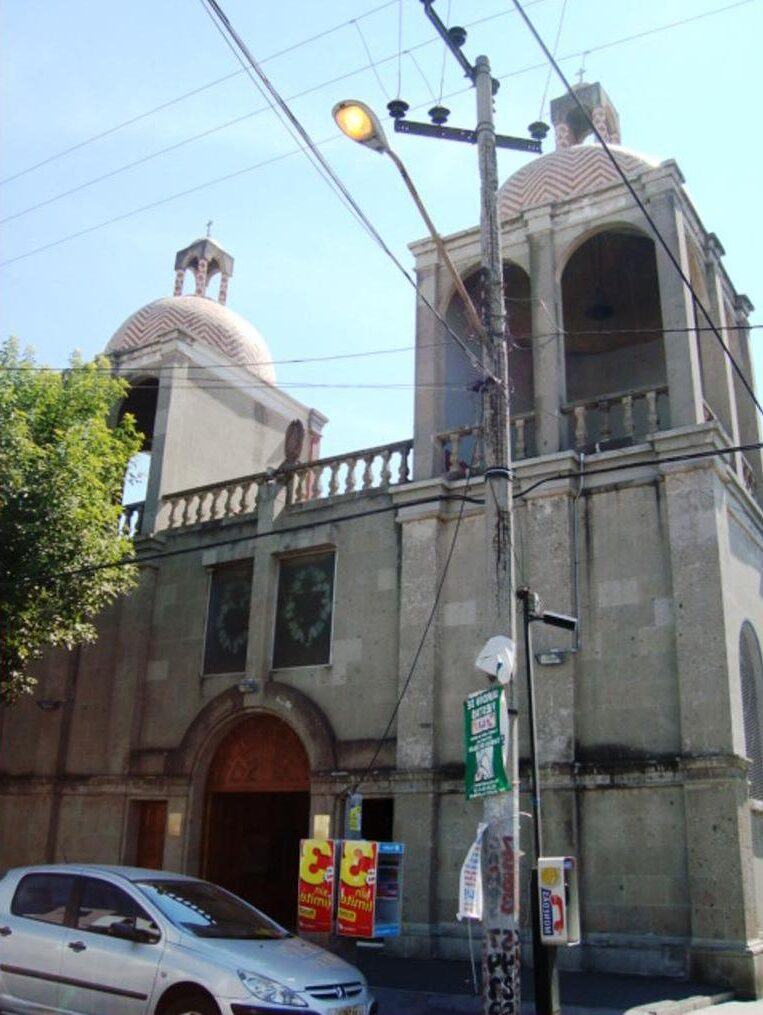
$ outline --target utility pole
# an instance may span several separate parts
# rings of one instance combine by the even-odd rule
[[[481,204],[480,222],[481,262],[486,293],[484,322],[480,318],[400,159],[392,152],[377,118],[365,104],[349,99],[334,106],[335,121],[348,137],[393,158],[431,233],[440,256],[464,304],[468,322],[482,342],[485,476],[485,566],[487,570],[485,624],[491,635],[513,636],[515,625],[509,391],[502,262],[497,200],[497,146],[538,154],[548,126],[538,122],[529,125],[530,139],[495,134],[492,99],[500,84],[492,78],[488,57],[479,55],[473,67],[461,51],[467,35],[461,27],[446,28],[433,9],[433,0],[421,0],[426,14],[476,89],[478,126],[473,130],[445,126],[449,111],[438,105],[430,110],[431,124],[406,120],[407,104],[398,98],[387,104],[395,123],[395,131],[477,145]],[[520,1015],[519,776],[516,695],[513,680],[508,685],[510,790],[484,797],[485,832],[482,838],[483,939],[482,950],[482,1008],[484,1015]]]
[[[476,59],[477,137],[481,201],[480,228],[481,262],[485,280],[487,337],[484,346],[485,367],[495,380],[488,383],[484,393],[485,527],[487,578],[487,629],[490,634],[504,634],[513,639],[515,628],[510,418],[503,273],[497,203],[497,166],[493,104],[493,85],[488,57],[480,56]],[[485,1015],[518,1015],[520,1006],[519,833],[519,787],[517,721],[515,681],[508,683],[509,735],[511,790],[484,798],[483,881],[482,1007]]]

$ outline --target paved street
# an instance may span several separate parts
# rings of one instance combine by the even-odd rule
[[[560,985],[563,1015],[685,1015],[763,1015],[763,1001],[737,1001],[725,988],[664,978],[654,978],[596,973],[562,973]],[[359,948],[353,961],[365,972],[380,1004],[380,1015],[475,1015],[481,1011],[479,1000],[475,995],[471,967],[468,962],[438,960],[396,959],[379,952]],[[523,984],[522,1015],[534,1015],[532,975],[530,970]]]

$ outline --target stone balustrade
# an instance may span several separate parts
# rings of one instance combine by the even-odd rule
[[[382,490],[409,482],[411,474],[412,439],[362,450],[343,455],[320,459],[313,462],[283,470],[281,475],[285,478],[287,506],[313,501],[375,490]]]
[[[382,490],[409,482],[411,473],[410,460],[413,442],[408,440],[283,468],[176,492],[163,498],[163,505],[157,524],[157,529],[175,529],[211,521],[256,515],[265,488],[284,489],[286,507],[374,490]]]
[[[441,451],[442,470],[453,478],[464,476],[468,467],[475,473],[481,473],[485,468],[484,444],[481,426],[466,426],[435,435],[435,439]],[[511,417],[512,461],[518,461],[535,456],[535,422],[533,413],[516,414]]]
[[[569,444],[579,450],[602,447],[620,442],[624,445],[632,444],[652,433],[667,428],[667,386],[648,387],[570,403],[562,407],[562,411],[570,420]]]
[[[220,483],[207,485],[176,492],[163,498],[163,509],[158,520],[157,528],[175,529],[210,521],[256,514],[262,489],[275,476],[274,472],[262,472]]]

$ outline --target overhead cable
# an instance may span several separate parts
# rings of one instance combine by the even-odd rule
[[[519,0],[511,0],[575,104],[579,112],[602,147],[617,174],[628,190],[646,220],[658,243],[670,261],[686,289],[692,296],[695,305],[701,312],[712,332],[715,336],[731,365],[762,417],[763,407],[759,401],[750,382],[737,362],[677,258],[652,216],[610,148],[606,140],[594,122],[556,60],[523,8]],[[738,6],[751,0],[739,0]]]
[[[262,94],[267,93],[282,116],[282,121],[292,136],[296,135],[302,150],[321,177],[340,199],[356,219],[380,247],[416,292],[419,298],[433,314],[476,370],[483,376],[489,378],[491,374],[468,346],[424,295],[417,283],[388,245],[346,186],[323,155],[302,124],[264,72],[228,19],[217,0],[199,0],[208,11],[216,26],[238,58],[248,68],[250,77]]]
[[[0,584],[37,583],[88,574],[107,569],[154,562],[240,543],[313,529],[397,511],[404,507],[412,507],[441,502],[455,502],[460,504],[463,498],[460,494],[440,494],[398,504],[391,504],[320,520],[300,523],[280,529],[275,533],[271,530],[242,535],[211,542],[195,542],[190,546],[127,557],[117,562],[82,565],[76,568],[53,572],[13,576]],[[585,478],[587,482],[596,476],[649,467],[659,467],[733,455],[763,448],[763,442],[754,442],[724,448],[646,459],[594,469],[576,470],[561,470],[545,476],[523,489],[513,493],[513,500],[519,500],[543,485],[563,479]],[[484,506],[484,499],[471,497],[466,502]],[[390,488],[392,492],[406,487],[402,485]],[[173,534],[182,535],[174,530],[168,530]],[[235,476],[230,483],[238,481]]]

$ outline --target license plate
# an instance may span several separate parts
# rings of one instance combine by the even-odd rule
[[[366,1006],[363,1004],[358,1005],[346,1006],[332,1010],[332,1015],[366,1015]]]

